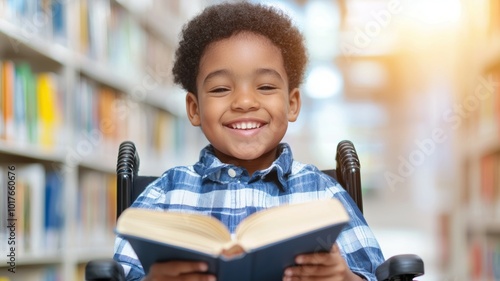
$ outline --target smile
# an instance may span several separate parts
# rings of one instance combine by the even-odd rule
[[[264,124],[257,122],[240,122],[236,123],[230,124],[227,126],[233,129],[244,130],[246,130],[257,129],[263,126]]]

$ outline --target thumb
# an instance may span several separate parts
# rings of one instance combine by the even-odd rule
[[[340,249],[337,243],[334,243],[331,249],[331,252],[334,253],[340,253]]]

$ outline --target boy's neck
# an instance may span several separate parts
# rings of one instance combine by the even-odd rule
[[[251,159],[249,160],[236,158],[230,155],[227,155],[221,152],[216,149],[214,149],[215,156],[222,162],[226,164],[230,164],[238,166],[246,169],[250,177],[255,172],[259,170],[263,170],[271,166],[272,163],[277,159],[278,155],[278,147],[275,148],[255,159]]]

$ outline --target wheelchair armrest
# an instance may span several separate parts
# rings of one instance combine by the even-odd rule
[[[85,281],[125,281],[125,275],[122,266],[117,262],[112,259],[103,259],[101,260],[95,260],[88,262],[85,268]]]
[[[381,281],[402,280],[413,280],[414,277],[419,276],[424,274],[424,264],[422,260],[419,256],[410,254],[400,255],[394,256],[388,259],[383,263],[376,269],[376,274],[377,280]]]

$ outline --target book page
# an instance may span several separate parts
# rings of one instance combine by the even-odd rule
[[[327,226],[348,221],[349,217],[345,209],[338,199],[328,199],[326,200],[318,200],[302,203],[279,206],[256,213],[250,216],[239,225],[236,230],[237,239],[242,247],[248,252],[252,249],[288,238],[312,231]]]
[[[121,215],[118,220],[116,229],[119,234],[125,234],[185,248],[207,253],[207,254],[216,255],[220,253],[223,246],[228,243],[231,239],[229,232],[223,224],[215,218],[205,215],[174,212],[164,212],[160,211],[135,208],[127,208]]]

